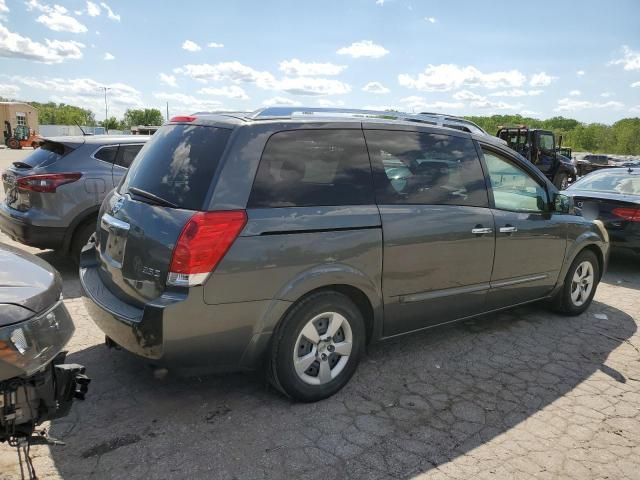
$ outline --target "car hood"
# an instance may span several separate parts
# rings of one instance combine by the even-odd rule
[[[54,304],[60,297],[62,290],[62,281],[58,272],[45,261],[35,256],[3,243],[0,243],[0,304],[12,304],[21,306],[37,313],[42,311]]]

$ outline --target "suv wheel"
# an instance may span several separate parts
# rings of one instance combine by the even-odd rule
[[[555,176],[554,180],[554,184],[558,190],[565,190],[568,186],[568,176],[566,173],[560,172]]]
[[[573,262],[566,276],[563,288],[557,295],[555,302],[555,309],[561,313],[569,315],[578,315],[584,312],[590,305],[593,299],[600,278],[599,271],[599,263],[594,253],[588,250],[580,252]]]
[[[271,360],[271,381],[275,387],[287,395],[299,401],[312,402],[326,398],[336,393],[347,383],[355,371],[364,351],[365,341],[364,321],[361,313],[354,303],[346,296],[337,292],[320,292],[306,298],[293,307],[283,320],[274,337]]]

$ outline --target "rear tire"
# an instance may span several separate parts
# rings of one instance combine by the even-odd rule
[[[88,242],[90,238],[96,231],[96,219],[90,219],[92,220],[86,221],[77,228],[74,234],[69,252],[74,262],[79,265],[81,250]]]
[[[559,190],[565,190],[568,186],[568,175],[563,172],[559,172],[561,173],[557,173],[555,177],[553,182],[556,187]]]
[[[21,149],[21,147],[20,143],[17,139],[12,137],[7,140],[6,145],[11,149]]]
[[[324,291],[313,294],[294,305],[284,318],[274,335],[271,352],[269,379],[276,388],[293,399],[304,402],[315,402],[333,395],[346,385],[354,373],[365,349],[365,330],[363,317],[356,305],[346,296],[340,293],[331,291]]]
[[[584,312],[591,304],[597,288],[600,278],[599,262],[595,254],[589,250],[584,250],[577,255],[572,263],[566,275],[563,287],[553,300],[553,309],[559,313],[570,316],[578,315]]]

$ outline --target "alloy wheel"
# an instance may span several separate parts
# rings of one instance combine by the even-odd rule
[[[583,305],[588,300],[594,285],[594,270],[590,261],[584,261],[579,264],[574,273],[571,285],[571,299],[574,305],[578,307]]]

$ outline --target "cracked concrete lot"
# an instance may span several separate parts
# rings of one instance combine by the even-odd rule
[[[81,300],[79,283],[71,262],[49,251],[38,253],[61,271],[65,280],[64,295],[77,329],[70,345],[69,361],[84,364],[93,380],[86,402],[76,402],[69,416],[48,424],[51,435],[66,442],[66,446],[36,446],[31,449],[39,479],[123,478],[290,479],[442,479],[499,478],[640,479],[640,260],[615,257],[590,309],[581,316],[568,318],[549,313],[543,306],[533,305],[413,335],[371,348],[352,380],[337,396],[315,404],[294,404],[266,386],[260,374],[239,374],[196,378],[156,377],[146,363],[123,351],[108,350],[103,344],[104,337],[88,317]],[[0,476],[1,480],[20,478],[16,452],[3,444],[0,448]],[[0,169],[6,165],[7,152],[0,151]],[[1,233],[0,241],[12,243]]]

